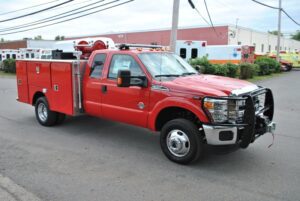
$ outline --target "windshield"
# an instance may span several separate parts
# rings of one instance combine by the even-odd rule
[[[183,76],[187,75],[198,74],[198,72],[184,60],[180,57],[174,54],[165,52],[159,52],[155,53],[154,52],[150,53],[140,53],[138,56],[142,62],[154,78],[161,77],[174,77]]]

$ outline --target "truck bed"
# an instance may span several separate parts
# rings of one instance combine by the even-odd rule
[[[86,61],[80,60],[43,60],[33,59],[29,60],[17,60],[16,65],[18,92],[18,101],[30,104],[33,104],[34,98],[37,93],[43,93],[47,98],[50,103],[50,109],[54,111],[70,115],[75,115],[83,112],[82,103],[82,97],[81,93],[82,79],[86,63]]]

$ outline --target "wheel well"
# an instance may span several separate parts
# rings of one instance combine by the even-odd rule
[[[35,104],[38,98],[46,96],[41,92],[36,92],[34,96],[33,97],[32,105],[36,105]]]
[[[197,116],[192,112],[186,109],[178,107],[169,107],[162,110],[161,110],[156,119],[155,127],[157,131],[160,131],[164,125],[166,123],[171,120],[179,118],[183,118],[191,121],[200,127],[201,125],[201,123]]]

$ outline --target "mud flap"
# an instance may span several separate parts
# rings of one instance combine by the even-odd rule
[[[245,113],[243,122],[247,124],[243,130],[243,132],[241,136],[240,142],[239,144],[241,148],[247,148],[249,144],[253,141],[254,137],[255,129],[255,120],[256,122],[255,110],[253,100],[251,96],[247,96],[246,103]]]

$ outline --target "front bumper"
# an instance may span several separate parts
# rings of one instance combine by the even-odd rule
[[[212,145],[229,145],[238,144],[244,129],[243,127],[235,126],[225,126],[205,125],[204,123],[203,128],[207,144]],[[273,133],[275,132],[276,127],[276,123],[274,122],[270,122],[265,128],[266,133]],[[266,134],[264,133],[259,133],[261,134],[257,135],[258,137],[264,134]]]
[[[239,144],[241,148],[246,148],[250,143],[254,142],[257,138],[266,133],[274,133],[276,126],[276,124],[272,121],[274,112],[274,101],[272,93],[270,89],[260,87],[253,91],[244,93],[244,92],[239,93],[229,97],[223,97],[223,99],[230,99],[245,100],[244,116],[242,121],[238,123],[234,124],[229,123],[221,124],[216,123],[206,124],[203,125],[203,129],[207,143],[211,145],[226,145]],[[264,95],[264,101],[258,99],[260,95]]]

